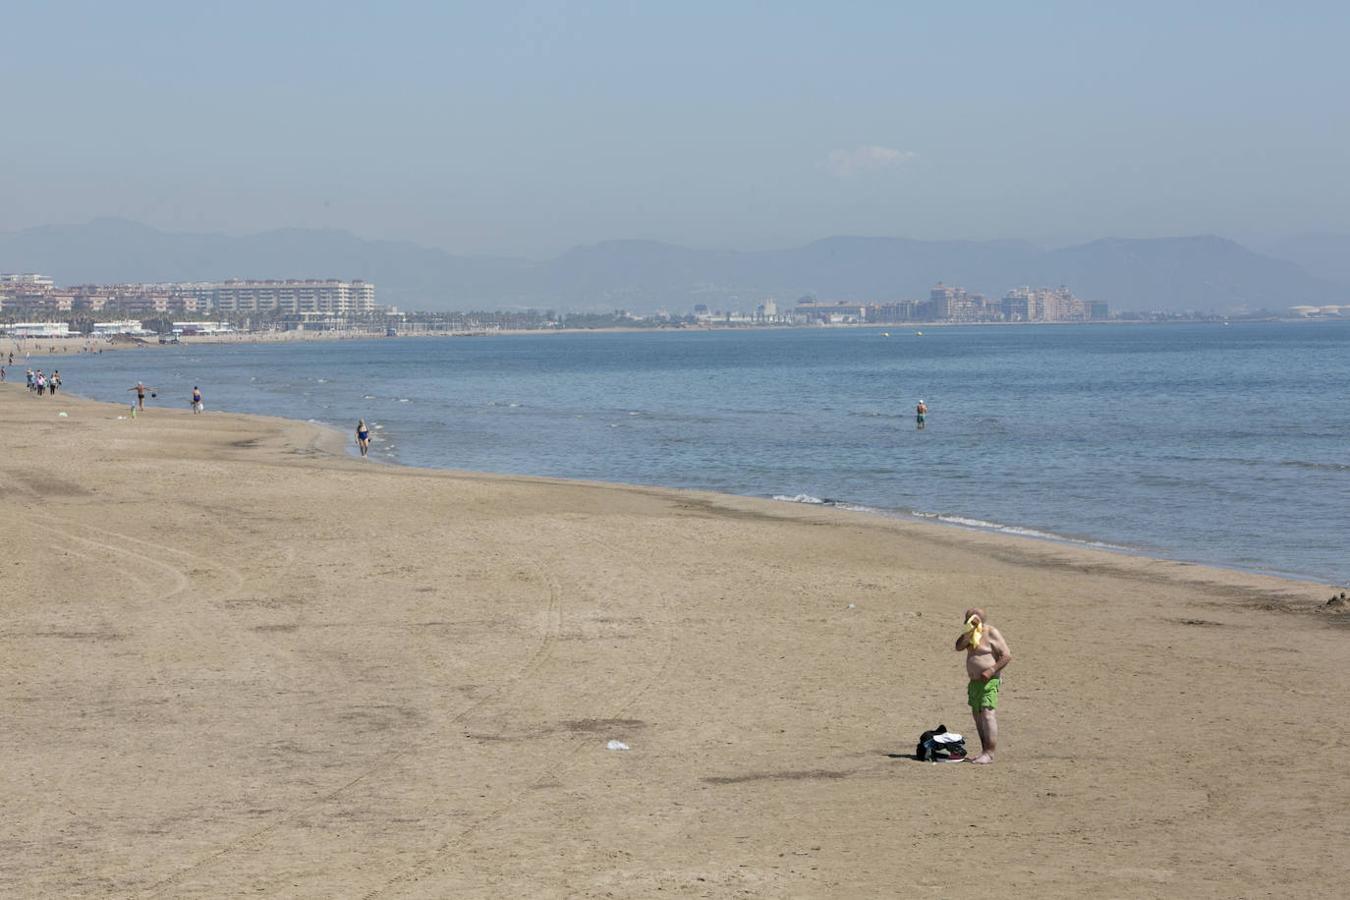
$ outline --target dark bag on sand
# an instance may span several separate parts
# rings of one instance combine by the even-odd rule
[[[941,724],[935,729],[923,732],[916,748],[915,759],[921,761],[933,761],[937,762],[958,760],[966,758],[967,752],[962,736],[947,731],[946,726]]]

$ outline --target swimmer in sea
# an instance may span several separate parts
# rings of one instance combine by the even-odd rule
[[[918,430],[924,430],[925,426],[926,414],[928,410],[924,401],[920,399],[916,408],[916,426]]]
[[[360,450],[362,457],[367,457],[370,441],[370,432],[363,419],[359,419],[356,431],[356,442]]]

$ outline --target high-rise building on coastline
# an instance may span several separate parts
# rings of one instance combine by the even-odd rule
[[[34,289],[53,289],[54,281],[51,277],[35,273],[0,273],[0,291]]]
[[[349,282],[333,280],[287,280],[283,281],[229,281],[209,286],[213,307],[220,312],[278,312],[286,314],[317,313],[342,316],[370,314],[376,311],[374,284],[358,280]]]
[[[1000,303],[1000,310],[1004,320],[1030,322],[1038,321],[1063,322],[1101,320],[1109,318],[1109,309],[1105,302],[1084,300],[1073,295],[1067,287],[1062,286],[1057,289],[1034,289],[1024,286],[1007,291]]]
[[[962,288],[947,286],[940,282],[930,291],[929,310],[933,319],[943,321],[967,322],[987,320],[987,304],[983,294],[971,294]]]
[[[1106,303],[1079,299],[1065,287],[1050,289],[1013,288],[1000,301],[992,301],[978,293],[971,293],[960,287],[939,283],[930,292],[927,301],[897,300],[878,303],[851,301],[824,301],[808,298],[799,301],[791,317],[797,322],[836,324],[919,322],[1070,322],[1108,319],[1109,311]]]
[[[359,317],[377,312],[374,284],[359,280],[289,280],[161,283],[145,284],[82,285],[58,289],[51,277],[31,274],[0,274],[0,313],[42,316],[68,316],[73,314],[115,312],[123,316],[152,318],[168,314],[241,313],[313,314],[342,317]]]

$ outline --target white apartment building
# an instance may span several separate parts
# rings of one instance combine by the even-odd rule
[[[0,273],[0,288],[43,289],[53,289],[54,281],[51,277],[33,273]]]
[[[376,312],[374,284],[358,280],[349,282],[334,280],[270,280],[266,281],[230,281],[211,285],[210,292],[214,308],[221,312],[279,312],[284,314],[317,313],[345,316]]]

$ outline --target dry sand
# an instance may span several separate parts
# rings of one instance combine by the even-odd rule
[[[68,398],[38,400],[12,385],[0,388],[3,648],[0,894],[17,897],[938,896],[1342,896],[1347,868],[1346,614],[1324,610],[1328,587],[792,505],[703,494],[404,469],[347,458],[342,436],[282,420],[155,409],[131,422],[120,408]],[[906,760],[920,731],[942,722],[971,735],[961,655],[951,652],[963,608],[984,604],[1015,650],[1001,705],[1002,752],[992,768]]]

